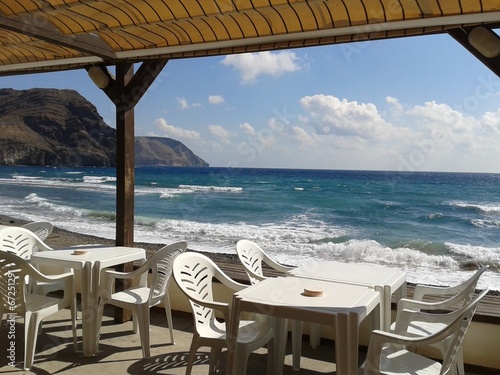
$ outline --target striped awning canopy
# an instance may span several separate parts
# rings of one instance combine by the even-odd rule
[[[262,51],[446,32],[452,29],[461,29],[481,24],[496,28],[500,23],[500,0],[216,0],[0,0],[0,75],[6,75],[80,68],[96,64],[111,65],[120,62],[138,62],[153,59],[167,59]]]

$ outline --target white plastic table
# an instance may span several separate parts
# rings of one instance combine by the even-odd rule
[[[335,261],[310,261],[288,272],[288,275],[298,277],[330,281],[340,283],[369,286],[380,292],[382,301],[380,310],[381,330],[389,331],[391,320],[391,302],[392,294],[396,292],[397,300],[406,296],[406,273],[396,268],[373,265],[369,265],[350,263],[346,263]]]
[[[254,285],[235,293],[233,297],[231,323],[228,341],[227,375],[238,375],[233,372],[234,352],[241,312],[251,312],[279,318],[298,320],[314,323],[320,323],[334,327],[335,336],[335,345],[336,371],[337,375],[353,375],[357,373],[358,365],[359,325],[380,303],[380,294],[369,287],[346,284],[288,276],[266,279]],[[320,297],[308,297],[303,295],[304,288],[322,289],[324,294]],[[280,330],[275,332],[275,340],[281,343],[274,349],[281,351],[283,332],[284,326],[279,324],[274,327]],[[275,373],[281,373],[281,369],[276,369]]]
[[[80,270],[81,280],[82,324],[82,332],[83,352],[84,356],[92,356],[96,354],[97,348],[97,334],[99,327],[97,327],[97,317],[99,278],[101,269],[126,263],[136,261],[144,261],[146,258],[146,253],[144,249],[140,248],[115,246],[93,245],[79,246],[65,249],[37,252],[32,255],[30,262],[34,264],[43,265]],[[75,250],[87,252],[85,254],[75,255]]]

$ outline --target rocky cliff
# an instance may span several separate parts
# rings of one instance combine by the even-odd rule
[[[188,148],[180,142],[169,138],[161,137],[136,137],[135,142],[135,165],[140,166],[183,166],[206,167],[210,166],[206,162],[197,156]]]
[[[116,143],[115,136],[116,130],[106,125],[94,106],[74,90],[40,89],[20,90],[0,89],[0,165],[39,165],[62,166],[116,166]],[[168,138],[154,137],[137,137],[135,142],[136,148],[135,156],[137,165],[196,166],[208,166],[208,164],[194,154],[182,143]]]

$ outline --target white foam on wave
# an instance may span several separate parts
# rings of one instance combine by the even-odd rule
[[[496,228],[500,227],[500,220],[490,220],[478,219],[474,219],[470,222],[475,226],[481,228]]]
[[[136,217],[135,241],[164,244],[186,239],[191,249],[219,253],[235,254],[235,244],[240,239],[249,239],[261,245],[273,259],[281,263],[296,266],[301,264],[306,260],[336,260],[344,262],[368,264],[380,264],[397,267],[406,271],[408,282],[436,285],[453,285],[465,279],[470,273],[460,269],[458,263],[450,256],[428,255],[416,250],[407,248],[391,249],[371,240],[352,240],[340,243],[320,242],[323,238],[345,235],[343,229],[319,228],[314,225],[297,227],[291,223],[279,225],[217,224],[178,220],[169,220],[140,217]],[[54,204],[32,193],[19,207],[26,209],[26,201],[31,207],[38,206],[39,210],[23,210],[23,214],[15,216],[22,219],[32,221],[48,220],[58,227],[75,232],[113,239],[116,235],[115,221],[104,217],[86,216],[90,213]],[[459,256],[467,256],[480,262],[495,261],[500,261],[500,248],[493,249],[451,244],[446,245]],[[487,272],[480,280],[479,288],[500,289],[500,272]],[[0,212],[9,215],[18,208],[14,204],[0,206]]]
[[[93,183],[93,184],[97,183],[116,182],[116,177],[112,176],[83,176],[83,182],[88,183]]]
[[[234,187],[214,186],[210,186],[188,185],[179,185],[179,189],[187,190],[192,191],[200,191],[221,192],[239,192],[243,191],[243,188],[239,187]]]
[[[17,180],[27,180],[25,181],[34,180],[42,180],[42,178],[41,177],[33,176],[18,175],[14,175],[13,174],[12,179]]]
[[[6,179],[0,179],[0,185],[21,185],[24,187],[38,187],[42,188],[44,187],[54,189],[67,189],[106,192],[114,192],[116,189],[115,185],[103,184],[104,181],[100,179],[87,179],[77,180],[67,177],[47,178],[49,179],[29,176],[13,176],[12,178]]]
[[[480,246],[464,245],[455,244],[451,243],[445,243],[448,247],[450,252],[459,255],[464,256],[472,260],[480,262],[495,263],[500,263],[500,247],[492,248],[488,248]]]
[[[64,205],[59,205],[39,196],[35,193],[33,193],[24,198],[26,202],[36,205],[38,208],[42,209],[46,216],[56,216],[60,214],[65,214],[78,217],[85,216],[88,210],[80,209]]]
[[[462,208],[469,209],[473,209],[488,214],[500,214],[500,205],[496,204],[485,204],[471,203],[460,201],[453,201],[448,203],[450,204],[450,205]]]

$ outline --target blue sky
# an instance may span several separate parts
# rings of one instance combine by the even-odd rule
[[[214,167],[249,167],[483,172],[500,173],[500,79],[447,34],[389,40],[296,49],[283,51],[170,61],[135,109],[136,135],[166,136],[180,141]],[[84,70],[78,71],[0,78],[0,87],[23,89],[38,87],[74,89],[95,105],[106,123],[115,127],[115,114],[113,104],[89,79]]]

